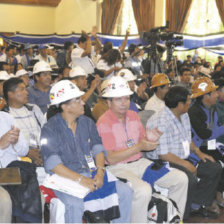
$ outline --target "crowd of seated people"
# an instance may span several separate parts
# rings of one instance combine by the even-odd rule
[[[81,223],[90,213],[104,222],[135,223],[147,223],[148,207],[155,189],[166,189],[166,196],[175,202],[180,213],[181,220],[186,220],[192,215],[196,214],[203,217],[216,219],[220,214],[220,207],[224,209],[224,158],[224,61],[220,55],[213,69],[210,63],[201,58],[196,51],[194,56],[189,55],[182,61],[174,57],[170,62],[160,60],[159,65],[139,46],[132,43],[127,47],[128,31],[122,44],[117,50],[111,42],[101,43],[94,28],[90,34],[83,31],[77,43],[65,42],[63,49],[56,49],[49,45],[40,45],[37,49],[28,43],[21,48],[10,45],[0,50],[0,168],[20,167],[23,185],[16,185],[12,188],[7,186],[0,186],[0,223],[21,222],[43,222],[45,198],[40,190],[47,179],[55,175],[59,178],[66,178],[82,189],[88,189],[88,194],[82,197],[57,189],[48,187],[52,193],[64,206],[62,216],[65,223]],[[166,168],[166,172],[153,175],[153,183],[146,181],[147,177],[151,182],[150,167],[159,160]],[[106,203],[93,203],[104,195],[111,199]],[[26,192],[30,192],[30,199],[25,198]],[[30,200],[34,202],[30,207]]]

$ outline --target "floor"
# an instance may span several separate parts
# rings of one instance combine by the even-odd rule
[[[215,219],[206,219],[199,216],[190,217],[189,219],[184,222],[184,224],[189,223],[224,223],[224,208],[222,209],[221,210],[220,214],[218,218],[214,220]],[[49,223],[49,208],[47,204],[45,204],[45,215],[44,213],[45,219],[45,223]]]
[[[219,217],[216,219],[206,219],[199,216],[195,216],[191,217],[183,223],[185,224],[186,223],[224,223],[224,208],[222,209],[221,210]]]

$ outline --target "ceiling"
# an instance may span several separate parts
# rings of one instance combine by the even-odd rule
[[[29,5],[44,6],[57,7],[58,5],[61,1],[62,0],[0,0],[0,3],[15,4]]]

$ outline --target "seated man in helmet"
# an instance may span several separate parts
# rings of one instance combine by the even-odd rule
[[[75,66],[77,67],[73,67],[71,71],[69,73],[69,78],[73,83],[77,85],[80,90],[84,91],[86,90],[85,94],[82,96],[82,100],[86,103],[91,107],[92,106],[91,103],[88,102],[93,95],[94,91],[99,87],[101,83],[101,79],[100,79],[99,75],[96,75],[94,80],[92,80],[92,81],[89,88],[87,86],[87,74],[83,68],[79,66]]]
[[[216,161],[220,161],[223,168],[223,161],[224,163],[223,154],[217,149],[219,148],[216,143],[219,142],[219,138],[224,135],[224,125],[218,122],[218,116],[216,108],[216,103],[218,98],[218,94],[217,90],[219,87],[214,84],[211,79],[205,77],[201,77],[194,82],[192,86],[192,96],[195,100],[194,104],[193,104],[189,110],[189,115],[191,123],[191,128],[193,135],[193,141],[198,148],[203,152],[208,154],[213,157]],[[224,201],[222,195],[223,190],[224,192],[224,171],[222,171],[222,177],[218,187],[217,197],[217,201],[218,205],[224,207]]]
[[[129,87],[133,93],[130,97],[130,108],[128,109],[135,111],[135,112],[139,112],[140,109],[141,111],[141,106],[139,105],[135,102],[134,101],[133,95],[137,95],[137,92],[135,91],[136,87],[135,80],[138,78],[128,69],[122,69],[118,72],[117,76],[120,76],[125,79],[128,83]]]
[[[41,136],[41,151],[46,172],[53,174],[53,173],[76,182],[89,189],[91,195],[96,197],[100,192],[102,187],[106,187],[105,178],[108,173],[104,167],[104,155],[106,153],[99,136],[94,122],[84,115],[84,103],[80,97],[85,93],[78,89],[78,87],[68,80],[62,80],[55,84],[52,88],[50,92],[51,105],[55,107],[57,114],[49,119],[42,129]],[[112,221],[121,223],[130,222],[132,191],[128,185],[119,181],[115,181],[118,197],[120,216],[115,212],[106,212],[104,213],[110,217],[104,217],[106,222],[115,219]],[[65,223],[81,223],[84,212],[84,199],[67,194],[57,190],[54,190],[55,195],[65,204]],[[109,200],[109,205],[106,209],[110,208],[112,204],[113,200]],[[97,207],[96,203],[93,211]]]
[[[34,80],[35,84],[27,89],[28,93],[28,102],[32,104],[35,104],[39,106],[43,114],[45,114],[47,111],[47,105],[50,103],[49,94],[51,82],[51,71],[52,71],[49,64],[48,63],[44,61],[39,61],[41,62],[37,62],[34,66],[33,71]]]
[[[171,166],[183,171],[187,174],[189,180],[188,195],[184,218],[188,218],[191,211],[192,202],[197,204],[198,211],[197,212],[205,217],[212,218],[217,218],[217,207],[211,206],[215,198],[216,191],[220,177],[221,172],[221,168],[220,164],[214,162],[213,158],[210,156],[201,152],[191,139],[191,127],[189,117],[187,113],[191,102],[191,97],[189,91],[185,88],[181,86],[175,86],[170,88],[164,98],[166,107],[158,113],[152,116],[148,121],[146,127],[148,130],[152,130],[156,128],[163,133],[159,140],[159,144],[156,150],[146,153],[148,158],[153,159],[161,159],[169,162]],[[200,177],[200,181],[196,179]]]
[[[167,76],[167,75],[160,73],[154,75],[151,81],[151,87],[149,88],[153,89],[154,93],[154,94],[147,102],[145,106],[145,110],[152,110],[156,112],[157,113],[162,110],[165,106],[164,98],[169,89],[170,82],[168,77]]]
[[[142,157],[142,151],[150,151],[155,149],[159,143],[150,141],[145,138],[145,131],[136,112],[129,110],[130,102],[130,97],[133,93],[130,89],[126,80],[121,77],[113,77],[108,82],[107,87],[104,92],[103,97],[107,98],[107,101],[109,108],[99,119],[97,123],[98,131],[102,139],[103,144],[108,153],[107,157],[108,164],[108,168],[115,176],[126,179],[131,182],[134,193],[132,204],[132,215],[131,222],[138,222],[147,223],[147,213],[148,205],[151,199],[152,191],[151,185],[141,179],[147,169],[153,162]],[[188,181],[187,177],[183,172],[176,169],[172,169],[162,177],[157,177],[154,183],[161,187],[168,188],[168,197],[175,201],[182,215],[184,214],[187,192]]]
[[[141,108],[138,104],[133,101],[132,102],[132,97],[135,93],[137,96],[137,93],[133,91],[135,91],[135,84],[136,76],[134,76],[132,72],[128,69],[121,69],[118,74],[118,76],[120,76],[125,79],[128,83],[131,90],[132,91],[134,92],[130,99],[130,108],[128,109],[138,112]],[[96,121],[100,118],[99,117],[109,109],[106,98],[102,97],[103,92],[104,94],[105,89],[107,86],[108,80],[104,80],[101,85],[101,93],[99,98],[97,102],[94,106],[92,112],[93,115]]]
[[[218,98],[216,104],[216,109],[218,116],[218,123],[219,125],[223,125],[224,123],[224,79],[220,78],[221,79],[215,79],[214,82],[217,86],[220,86],[217,88]],[[224,136],[220,138],[222,143],[224,143]]]

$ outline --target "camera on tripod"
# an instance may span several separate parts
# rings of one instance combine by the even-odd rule
[[[162,41],[166,43],[165,44],[167,49],[167,58],[166,62],[168,62],[173,59],[173,52],[175,47],[178,46],[182,46],[183,44],[183,36],[179,35],[175,35],[174,32],[170,32],[166,30],[169,28],[169,21],[167,21],[165,26],[157,27],[153,28],[148,32],[143,32],[141,36],[142,38],[149,46],[148,46],[144,48],[146,53],[148,53],[148,58],[143,61],[142,64],[145,73],[149,73],[163,72],[164,70],[164,64],[162,60],[161,61],[162,54],[165,50],[165,48],[162,49],[164,50],[159,51],[158,48],[159,48],[159,44],[158,43]]]
[[[166,26],[164,26],[153,28],[148,32],[144,32],[142,35],[143,40],[148,43],[150,43],[152,47],[158,42],[160,41],[164,41],[167,47],[176,46],[182,46],[183,44],[183,36],[173,34],[175,33],[173,32],[168,32],[167,30],[169,27],[169,21],[167,21]]]
[[[174,36],[174,33],[169,33],[172,34],[169,39],[166,40],[166,45],[167,47],[171,47],[174,46],[174,47],[178,46],[182,46],[183,44],[183,36]]]
[[[153,28],[148,32],[143,32],[142,34],[142,38],[145,42],[150,43],[152,44],[160,41],[164,37],[165,33],[161,32],[165,30],[169,27],[169,21],[168,23],[167,21],[166,26],[164,26]]]

